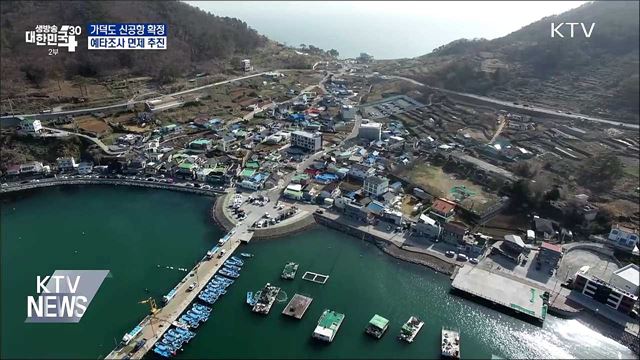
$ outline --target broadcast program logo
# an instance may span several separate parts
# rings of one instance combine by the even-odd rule
[[[78,323],[85,313],[88,307],[104,280],[109,274],[109,270],[56,270],[51,276],[36,276],[36,292],[39,296],[27,296],[27,317],[25,322],[38,323]]]

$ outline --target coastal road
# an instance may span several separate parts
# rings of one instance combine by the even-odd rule
[[[530,106],[517,105],[512,102],[487,97],[478,95],[454,91],[426,85],[415,80],[401,76],[389,75],[384,75],[388,78],[408,81],[415,85],[422,86],[449,94],[456,95],[460,97],[474,100],[495,105],[499,105],[511,109],[516,109],[520,111],[532,112],[569,120],[579,120],[583,119],[589,121],[628,128],[631,129],[640,129],[640,125],[626,123],[593,117],[581,114],[568,114],[564,112],[560,112],[556,109],[550,109],[532,105]]]

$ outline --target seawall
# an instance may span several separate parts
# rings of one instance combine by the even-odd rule
[[[99,185],[132,186],[159,189],[192,193],[211,196],[218,196],[221,192],[213,190],[162,183],[153,182],[141,180],[105,179],[44,179],[39,182],[20,184],[4,187],[0,191],[0,193],[9,193],[23,191],[32,189],[56,186],[73,185]]]
[[[252,241],[278,238],[296,234],[313,228],[317,225],[315,219],[311,213],[295,221],[259,229],[254,229],[253,234]],[[227,232],[236,226],[236,221],[227,214],[225,207],[228,201],[229,194],[225,194],[225,195],[217,197],[215,202],[212,207],[211,212],[211,216],[213,221]]]
[[[411,251],[399,247],[394,243],[369,232],[361,230],[328,218],[315,212],[314,216],[317,223],[339,231],[358,238],[372,242],[381,250],[385,253],[395,258],[405,261],[429,267],[437,272],[448,275],[452,275],[458,265],[452,264],[425,253]]]

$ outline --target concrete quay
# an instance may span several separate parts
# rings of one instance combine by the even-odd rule
[[[176,295],[155,314],[147,316],[142,330],[128,345],[121,348],[117,348],[107,355],[105,359],[122,359],[129,355],[131,359],[140,359],[149,351],[154,347],[155,343],[161,339],[163,335],[178,318],[196,298],[198,294],[205,286],[237,248],[241,242],[238,239],[241,233],[236,231],[221,248],[227,251],[221,258],[215,257],[209,260],[203,258],[181,281],[176,289]],[[141,349],[134,353],[130,354],[136,342],[144,338],[147,341]],[[198,283],[196,287],[193,291],[187,291],[188,287],[194,282]]]
[[[316,207],[312,206],[306,209],[301,209],[299,213],[290,218],[285,220],[278,224],[259,229],[253,228],[251,230],[253,234],[252,240],[259,240],[279,238],[292,235],[298,233],[308,230],[316,226],[316,222],[312,212]],[[229,202],[230,195],[226,194],[217,198],[211,210],[211,215],[214,222],[219,226],[228,231],[237,225],[238,221],[229,214],[226,207]],[[242,209],[252,209],[265,212],[274,209],[270,206],[258,207],[245,204]],[[304,204],[295,204],[300,207],[304,207]],[[250,226],[254,220],[247,224]],[[243,222],[249,222],[246,218]]]
[[[191,187],[183,185],[153,182],[142,180],[118,179],[81,179],[83,178],[63,179],[51,178],[49,179],[42,179],[38,182],[30,182],[22,184],[13,183],[0,189],[0,193],[9,193],[23,191],[32,189],[56,186],[73,185],[113,185],[132,186],[168,190],[193,193],[203,195],[216,196],[225,193],[216,190]]]
[[[491,302],[492,304],[499,305],[507,309],[526,320],[532,320],[543,322],[546,317],[547,311],[547,305],[544,301],[542,296],[546,291],[529,285],[477,267],[467,266],[463,266],[457,273],[451,285],[453,289],[478,298]]]
[[[395,258],[405,261],[425,266],[443,274],[450,275],[454,273],[455,269],[459,267],[455,260],[439,254],[435,254],[431,251],[422,250],[418,251],[412,248],[408,248],[404,245],[406,240],[403,234],[385,232],[367,224],[350,219],[333,212],[325,210],[322,214],[315,212],[313,215],[317,223],[361,239],[375,243],[383,252]]]

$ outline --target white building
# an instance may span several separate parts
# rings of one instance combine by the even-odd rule
[[[349,121],[354,120],[358,109],[353,106],[349,105],[343,105],[341,109],[341,116],[342,120],[347,121]]]
[[[41,162],[38,162],[34,161],[32,162],[24,163],[19,166],[19,174],[40,173],[45,172],[45,168]]]
[[[92,173],[93,169],[93,165],[92,163],[84,162],[80,162],[82,163],[78,164],[78,173],[81,174],[88,174]]]
[[[296,131],[291,134],[291,145],[315,152],[322,148],[322,134],[319,132],[312,133],[303,131]]]
[[[58,169],[62,171],[73,170],[78,166],[73,157],[61,157],[56,159],[57,163]]]
[[[350,167],[350,168],[348,172],[348,175],[358,180],[363,181],[367,178],[367,177],[372,176],[375,174],[375,169],[369,166],[368,166],[361,164],[355,164]]]
[[[388,189],[389,184],[389,180],[385,177],[377,176],[370,176],[365,179],[363,187],[365,193],[369,196],[376,197],[380,196],[385,193]]]
[[[251,71],[252,69],[251,62],[250,64],[250,59],[244,59],[242,60],[241,61],[241,69],[246,72]]]
[[[416,223],[414,227],[417,232],[422,236],[429,237],[433,239],[439,239],[442,229],[438,222],[435,219],[431,218],[424,214],[420,215],[420,221]]]
[[[381,140],[382,124],[373,122],[367,123],[362,123],[359,128],[358,137],[361,138],[370,140],[377,141]]]
[[[624,227],[620,225],[616,224],[612,228],[608,237],[609,243],[614,246],[631,252],[637,245],[639,240],[637,231]]]
[[[640,272],[638,266],[634,264],[630,264],[614,272],[611,278],[610,283],[615,286],[631,294],[635,295],[639,295],[640,279]]]
[[[41,121],[36,119],[23,119],[20,123],[20,131],[29,135],[35,135],[33,136],[39,135],[42,129]]]

